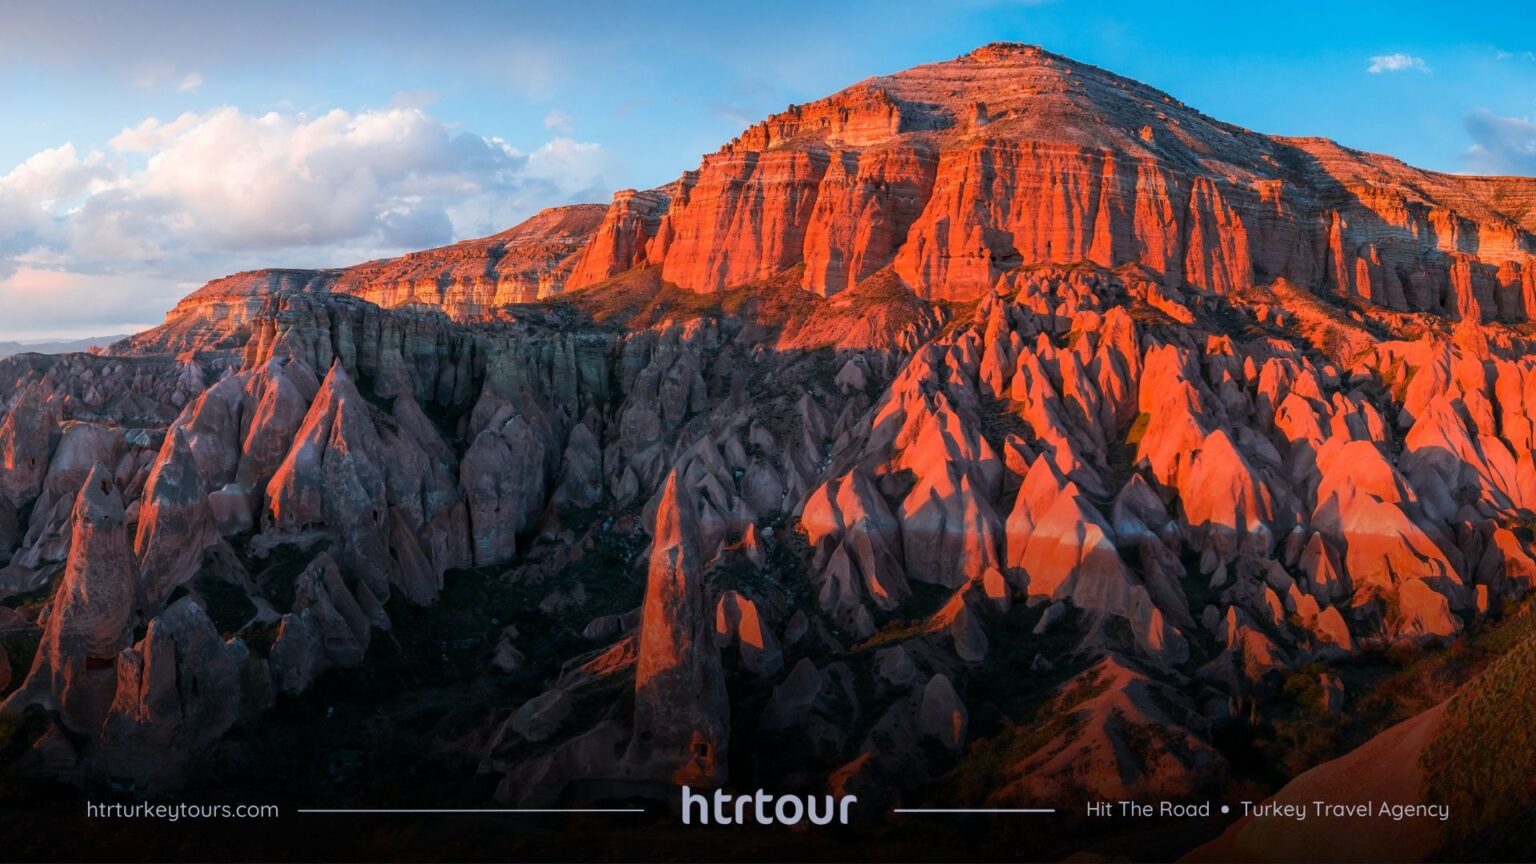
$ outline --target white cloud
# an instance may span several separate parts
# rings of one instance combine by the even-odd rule
[[[500,231],[546,206],[607,198],[603,177],[606,156],[601,146],[559,136],[526,153],[499,139],[466,133],[414,106],[352,112],[248,114],[232,107],[187,113],[168,121],[151,118],[121,132],[104,147],[83,152],[71,144],[39,152],[0,178],[0,281],[27,275],[27,285],[38,284],[41,272],[161,279],[161,285],[202,279],[259,266],[334,266]],[[10,316],[13,303],[45,304],[47,292],[29,294],[26,303],[12,295],[20,289],[9,283],[0,305]],[[134,320],[154,320],[165,307],[140,300]],[[79,299],[60,291],[58,310],[66,314]],[[96,286],[109,293],[116,282]]]
[[[180,93],[193,93],[200,89],[204,82],[202,75],[196,72],[190,72],[183,76],[177,88]]]
[[[572,181],[589,173],[589,166],[602,160],[602,148],[599,144],[577,141],[564,137],[557,137],[541,146],[528,155],[527,174],[557,188],[569,185]]]
[[[569,134],[572,130],[573,118],[567,113],[558,109],[550,112],[543,118],[543,124],[546,129],[555,130]]]
[[[1379,74],[1388,72],[1411,71],[1418,71],[1428,73],[1432,71],[1422,58],[1403,53],[1371,56],[1367,71],[1372,74]]]
[[[1477,173],[1494,174],[1514,174],[1536,176],[1536,119],[1500,116],[1485,109],[1479,109],[1468,114],[1463,122],[1474,143],[1465,154],[1469,169]]]
[[[16,269],[16,261],[31,253],[66,243],[69,231],[68,216],[86,197],[107,192],[112,185],[113,173],[100,153],[92,153],[82,160],[71,143],[35,154],[0,179],[0,279],[9,275]]]

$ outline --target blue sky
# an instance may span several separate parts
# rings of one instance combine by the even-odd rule
[[[500,230],[546,205],[607,198],[613,189],[664,184],[757,118],[874,75],[952,57],[993,40],[1029,41],[1154,85],[1213,116],[1269,133],[1324,136],[1438,170],[1536,174],[1536,13],[1528,4],[1306,3],[916,2],[863,3],[264,3],[258,4],[0,3],[0,324],[0,339],[99,334],[155,323],[174,300],[208,278],[251,266],[332,266]]]

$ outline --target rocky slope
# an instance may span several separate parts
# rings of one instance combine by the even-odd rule
[[[36,719],[16,769],[90,784],[124,776],[149,789],[197,782],[200,752],[242,758],[225,739],[258,734],[275,712],[384,659],[455,585],[485,592],[470,628],[440,635],[445,676],[463,651],[460,703],[479,713],[452,728],[429,725],[421,751],[469,758],[500,800],[524,804],[659,795],[671,783],[855,792],[869,804],[969,798],[995,806],[1197,792],[1241,778],[1224,744],[1291,680],[1392,647],[1442,645],[1520,600],[1536,575],[1536,365],[1524,321],[1533,288],[1532,180],[1441,176],[1318,140],[1278,140],[1216,122],[1147,87],[1030,47],[1004,45],[862,84],[756,125],[668,188],[545,213],[496,237],[338,271],[248,273],[209,283],[154,329],[103,354],[0,360],[0,593],[10,710]]]
[[[1528,781],[1536,756],[1529,741],[1533,708],[1527,695],[1536,675],[1536,639],[1531,638],[1532,612],[1526,607],[1493,632],[1495,641],[1504,643],[1497,657],[1445,700],[1394,725],[1344,755],[1306,771],[1276,792],[1271,801],[1313,808],[1314,801],[1368,801],[1403,808],[1443,807],[1441,818],[1367,820],[1312,812],[1304,823],[1291,818],[1250,815],[1234,822],[1220,837],[1189,855],[1191,861],[1284,861],[1305,858],[1330,861],[1462,859],[1512,860],[1529,856],[1532,842],[1518,814],[1527,813],[1534,803]]]

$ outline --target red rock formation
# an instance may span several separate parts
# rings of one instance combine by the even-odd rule
[[[207,500],[208,492],[183,428],[175,428],[167,438],[146,483],[140,510],[134,548],[142,575],[141,580],[149,608],[158,608],[175,588],[193,577],[201,564],[203,551],[215,538]]]
[[[328,668],[355,666],[365,658],[375,618],[387,624],[380,602],[363,582],[358,581],[352,589],[347,586],[334,560],[327,553],[320,553],[296,579],[292,612],[283,615],[271,652],[269,666],[275,688],[291,693],[300,693]]]
[[[659,253],[652,256],[661,262],[663,278],[692,289],[709,291],[750,282],[786,269],[801,261],[807,226],[829,158],[825,151],[788,148],[758,152],[725,150],[707,158],[700,170],[684,176],[654,241]]]
[[[0,492],[7,496],[14,506],[24,506],[31,503],[40,492],[48,464],[54,420],[53,413],[47,405],[44,390],[39,386],[33,385],[21,390],[0,424]]]
[[[167,679],[197,669],[163,661],[172,642],[221,670],[238,653],[172,593],[245,592],[255,611],[246,683],[301,699],[319,674],[365,663],[391,593],[426,606],[452,578],[516,586],[518,625],[485,622],[484,672],[508,698],[473,741],[506,801],[533,804],[639,782],[726,783],[732,714],[779,754],[755,764],[765,781],[831,775],[835,784],[903,797],[970,756],[1008,721],[1031,728],[979,798],[1037,801],[1085,786],[1112,797],[1185,794],[1220,772],[1207,725],[1272,697],[1272,682],[1371,645],[1441,642],[1529,591],[1536,565],[1527,527],[1536,516],[1536,360],[1524,322],[1535,301],[1530,182],[1440,176],[1320,141],[1273,139],[1213,121],[1151,89],[1035,49],[993,45],[956,60],[874,80],[758,124],[671,187],[543,214],[499,236],[342,271],[242,273],[197,292],[162,327],[96,358],[1,360],[0,598],[40,592],[65,573],[46,626],[105,619],[103,656],[45,640],[46,671],[36,692],[77,705],[37,753],[71,753],[110,700],[80,698],[116,663],[115,741],[200,748],[228,719]],[[136,525],[142,585],[103,531],[81,531],[79,488],[95,462],[125,503],[117,533]],[[1091,664],[1038,713],[1008,697],[971,716],[964,701],[1031,678],[1058,683],[1065,653]],[[68,587],[122,558],[128,586],[80,598]],[[125,652],[137,587],[155,635]],[[643,605],[625,594],[645,546],[643,525],[653,528]],[[160,704],[189,706],[190,727]]]
[[[368,406],[339,362],[330,369],[285,459],[267,486],[269,529],[279,535],[297,533],[323,526],[337,533],[346,565],[355,569],[377,595],[388,596],[387,526],[388,514],[380,440]]]
[[[245,411],[241,421],[245,433],[239,447],[240,457],[234,480],[242,492],[259,496],[282,463],[318,390],[313,371],[299,364],[269,361],[254,371],[245,387]]]
[[[635,671],[635,721],[627,761],[635,775],[682,784],[715,786],[727,776],[727,741],[729,730],[729,708],[699,559],[697,517],[692,503],[674,474],[668,477],[657,506],[645,600],[640,626],[639,653]]]
[[[235,723],[253,695],[242,678],[249,653],[244,643],[236,638],[225,643],[203,609],[190,598],[183,598],[150,621],[143,640],[121,652],[117,661],[115,697],[101,730],[101,739],[94,760],[99,770],[111,777],[129,778],[144,789],[176,788],[183,781],[188,764],[201,757]]]
[[[718,641],[726,645],[736,641],[743,665],[755,674],[769,676],[777,674],[782,667],[782,650],[777,639],[767,627],[757,603],[732,590],[721,595],[716,605],[714,626]]]
[[[456,318],[475,318],[502,304],[531,302],[560,292],[579,254],[606,213],[600,205],[577,205],[546,210],[513,228],[493,236],[339,271],[333,290],[355,295],[389,308],[413,302],[440,307]]]
[[[1536,236],[1529,218],[1530,185],[1517,178],[1471,178],[1431,173],[1322,140],[1275,138],[1224,124],[1143,85],[1029,46],[1003,44],[866,82],[765,120],[662,190],[619,192],[607,208],[589,204],[546,211],[503,234],[337,271],[259,271],[212,282],[173,311],[170,321],[247,322],[258,312],[262,297],[280,290],[344,292],[387,306],[431,304],[460,319],[597,283],[641,265],[659,265],[664,279],[694,291],[719,291],[803,266],[802,287],[830,296],[891,267],[906,285],[926,297],[975,298],[1037,264],[1137,265],[1164,283],[1224,294],[1282,278],[1307,290],[1361,298],[1391,309],[1429,310],[1488,320],[1527,320],[1536,297]]]
[[[1200,777],[1219,773],[1220,757],[1188,728],[1201,725],[1192,707],[1178,692],[1151,679],[1113,655],[1075,677],[1056,697],[1054,716],[1070,717],[1073,722],[1062,725],[1063,732],[1002,769],[1007,781],[987,797],[995,806],[1047,800],[1059,794],[1066,780],[1074,790],[1088,789],[1101,796],[1146,795],[1177,797],[1187,794]],[[1141,756],[1133,756],[1132,739],[1141,742],[1135,749]]]
[[[579,286],[644,263],[661,264],[665,278],[696,291],[718,291],[805,263],[803,285],[816,293],[834,294],[890,265],[915,290],[932,297],[979,297],[1016,269],[1038,263],[1139,264],[1166,281],[1225,294],[1282,276],[1299,285],[1357,296],[1397,309],[1435,309],[1477,317],[1522,320],[1536,242],[1522,214],[1519,180],[1470,179],[1434,174],[1317,139],[1275,139],[1218,123],[1152,89],[1034,48],[997,44],[959,58],[868,81],[760,123],[688,174],[665,196],[622,192],[582,260]]]
[[[120,495],[105,467],[96,465],[82,485],[71,516],[71,553],[31,669],[22,687],[3,704],[6,709],[20,709],[36,703],[58,711],[59,723],[76,735],[93,736],[111,704],[116,686],[115,657],[131,643],[133,617],[136,607],[136,575]]]
[[[662,215],[666,210],[669,198],[666,191],[641,192],[634,190],[623,190],[615,194],[612,204],[607,208],[591,239],[579,255],[571,271],[566,287],[573,290],[600,282],[630,269],[647,263],[647,246],[659,229]]]
[[[583,250],[607,211],[600,205],[579,205],[548,209],[502,233],[462,243],[337,270],[261,270],[215,280],[187,297],[167,316],[170,322],[181,320],[231,324],[245,324],[259,312],[265,298],[282,290],[328,291],[355,295],[384,307],[421,304],[440,308],[459,319],[476,318],[504,304],[531,302],[560,292]]]
[[[857,472],[820,486],[807,500],[799,520],[815,550],[823,580],[819,594],[820,606],[856,632],[867,631],[873,624],[864,605],[866,600],[884,611],[896,608],[911,592],[897,554],[899,550],[899,524],[869,479]]]
[[[518,535],[533,527],[545,504],[544,468],[546,456],[543,442],[524,417],[508,406],[503,406],[474,440],[461,465],[461,482],[468,500],[474,559],[478,564],[490,564],[510,558],[516,552]]]

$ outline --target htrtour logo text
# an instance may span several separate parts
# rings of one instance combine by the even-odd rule
[[[760,789],[751,794],[735,795],[716,788],[711,795],[696,792],[684,785],[681,790],[683,824],[720,825],[747,824],[749,820],[761,825],[777,824],[791,826],[806,822],[814,825],[849,824],[851,806],[858,801],[856,796],[810,795],[804,796],[784,795],[776,796]]]

